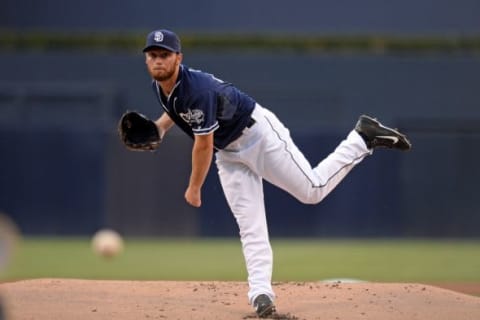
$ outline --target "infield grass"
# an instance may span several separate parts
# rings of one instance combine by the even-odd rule
[[[202,239],[125,238],[125,251],[118,257],[108,260],[95,256],[91,250],[89,238],[60,238],[28,237],[21,241],[12,261],[2,275],[3,281],[36,278],[69,278],[139,280],[231,280],[246,281],[246,273],[239,239]],[[340,240],[305,239],[272,239],[274,254],[274,281],[313,281],[337,278],[350,278],[371,281],[400,282],[480,282],[480,241],[443,240],[439,241],[429,240],[356,239]]]

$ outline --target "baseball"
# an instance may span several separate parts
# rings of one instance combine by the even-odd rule
[[[123,240],[119,233],[113,230],[109,229],[102,229],[95,233],[92,239],[92,248],[95,254],[105,258],[112,258],[120,254],[123,250]]]

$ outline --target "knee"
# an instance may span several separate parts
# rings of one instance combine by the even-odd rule
[[[299,196],[297,196],[297,198],[301,203],[310,205],[314,205],[318,204],[322,201],[324,197],[322,193],[315,190],[310,190],[310,191],[303,194]]]
[[[301,203],[309,205],[315,205],[320,203],[321,201],[322,200],[312,199],[304,199],[306,200],[301,200]]]

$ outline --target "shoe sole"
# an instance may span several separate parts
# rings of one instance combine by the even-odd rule
[[[257,312],[258,317],[263,318],[272,315],[276,310],[274,305],[272,304],[264,309],[261,313]]]

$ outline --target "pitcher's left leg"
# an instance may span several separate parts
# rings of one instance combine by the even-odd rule
[[[264,203],[264,198],[262,178],[256,174],[241,162],[230,161],[229,156],[220,150],[217,154],[217,162],[218,171],[222,187],[228,203],[233,213],[239,227],[241,241],[248,274],[249,291],[248,297],[251,304],[258,295],[265,294],[274,300],[274,293],[271,284],[273,257],[268,231]]]

